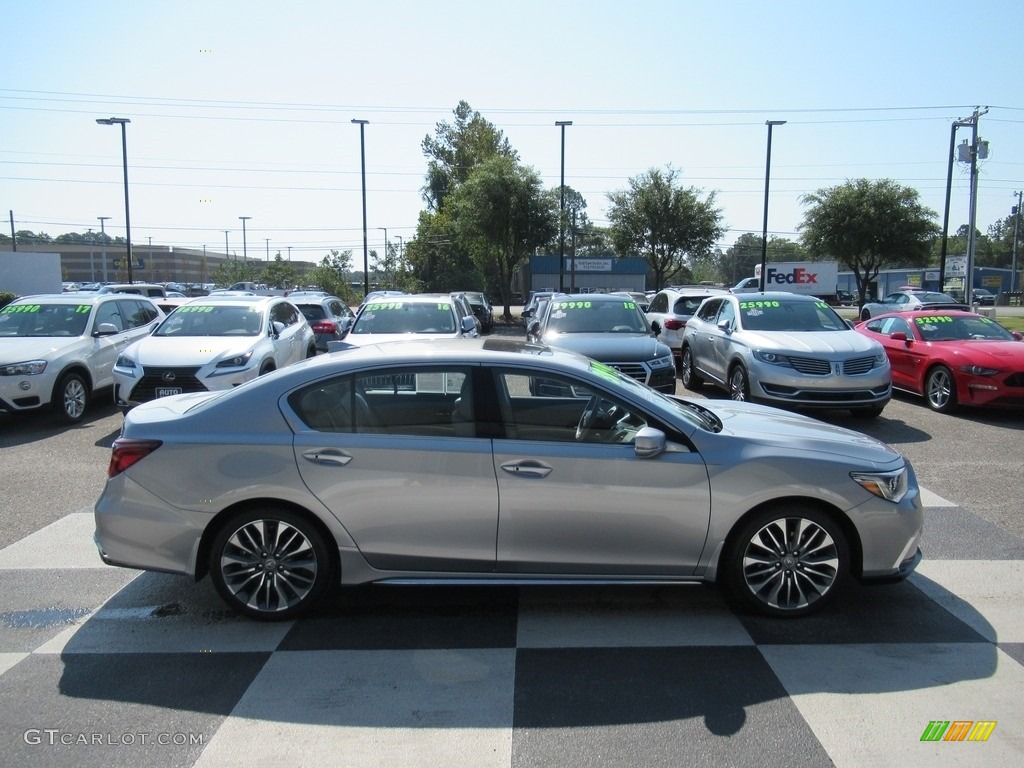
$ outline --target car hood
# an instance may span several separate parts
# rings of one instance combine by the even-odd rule
[[[128,353],[144,366],[191,366],[204,365],[215,359],[244,354],[254,347],[260,337],[213,337],[209,336],[165,337],[149,336],[137,342],[129,348]]]
[[[957,355],[972,363],[987,365],[996,368],[1005,368],[1009,366],[1019,366],[1024,364],[1024,342],[1018,341],[976,340],[959,340],[957,341],[947,341],[923,342],[934,348],[946,348],[951,350]]]
[[[593,333],[546,334],[542,340],[545,344],[575,352],[600,361],[644,361],[671,355],[670,349],[650,335],[635,333],[610,333]]]
[[[5,338],[0,341],[0,364],[18,363],[30,360],[46,358],[82,342],[82,337],[20,337],[18,338]]]
[[[738,332],[745,343],[753,349],[800,354],[809,354],[844,355],[852,353],[862,353],[869,354],[881,351],[880,344],[851,328],[850,330],[813,332],[790,332],[774,331],[770,332],[744,331]]]
[[[819,454],[826,453],[873,465],[880,469],[889,468],[903,460],[899,452],[875,438],[803,415],[767,406],[743,402],[714,400],[700,402],[721,419],[723,426],[721,435],[734,436],[770,449],[780,455],[797,451]]]

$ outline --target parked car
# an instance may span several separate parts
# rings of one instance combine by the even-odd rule
[[[464,295],[469,303],[474,314],[480,322],[480,329],[481,333],[488,334],[492,332],[494,324],[493,313],[493,306],[485,293],[481,292],[464,292]]]
[[[994,306],[996,297],[994,293],[984,288],[972,288],[972,303],[981,306]]]
[[[870,437],[792,413],[741,402],[670,399],[596,361],[568,352],[508,338],[394,343],[316,357],[227,392],[186,394],[142,405],[129,413],[113,446],[106,485],[94,508],[99,555],[107,564],[210,578],[219,595],[235,611],[257,619],[290,619],[308,610],[337,585],[376,582],[479,584],[716,582],[747,609],[774,616],[801,616],[825,606],[851,577],[867,583],[905,578],[919,563],[923,510],[914,468],[896,450]],[[561,381],[570,396],[533,394],[535,379]]]
[[[521,313],[521,317],[525,319],[536,317],[539,303],[550,299],[557,292],[549,291],[536,291],[532,293],[528,302]]]
[[[646,315],[658,340],[667,345],[672,351],[677,371],[681,369],[681,354],[683,331],[687,322],[691,318],[705,298],[714,295],[725,295],[729,291],[707,287],[695,286],[693,287],[675,287],[662,290],[650,301]]]
[[[340,298],[324,293],[302,292],[293,292],[288,298],[304,316],[311,327],[314,334],[316,349],[320,352],[327,352],[329,341],[340,341],[354,321],[355,316],[350,307]]]
[[[124,411],[144,402],[181,393],[229,389],[271,371],[288,366],[316,354],[314,334],[304,317],[290,301],[280,297],[210,295],[189,300],[166,318],[152,334],[127,347],[117,358],[113,371],[115,404]]]
[[[879,301],[865,303],[861,309],[859,317],[862,321],[886,313],[929,309],[933,308],[970,310],[970,308],[951,296],[943,293],[913,289],[906,289],[892,292]]]
[[[168,295],[164,286],[159,284],[137,283],[124,283],[120,284],[107,284],[99,287],[98,293],[116,293],[135,294],[155,298],[166,298]]]
[[[634,301],[641,310],[646,313],[648,310],[650,304],[650,300],[645,292],[635,291],[612,291],[612,295],[627,297]]]
[[[527,331],[529,340],[574,351],[601,362],[655,389],[672,395],[675,390],[675,368],[670,349],[655,338],[647,318],[632,299],[618,295],[593,293],[580,295],[557,294],[547,304],[542,317],[529,320]]]
[[[728,392],[733,400],[754,400],[785,407],[849,409],[854,416],[877,417],[891,398],[891,378],[889,362],[881,345],[854,331],[829,305],[817,298],[781,292],[768,292],[756,295],[731,295],[706,299],[684,329],[680,376],[685,387],[697,392],[706,381]]]
[[[478,336],[478,322],[462,298],[443,294],[425,294],[409,295],[403,294],[383,298],[363,305],[342,342],[328,345],[330,350],[340,349],[405,339],[412,337],[437,339],[448,338],[470,338]]]
[[[960,405],[1024,408],[1024,335],[1018,332],[1012,333],[993,320],[971,312],[930,310],[885,315],[857,324],[856,330],[883,345],[890,362],[894,388],[923,396],[928,406],[937,412],[950,412]]]
[[[113,382],[112,371],[120,350],[150,333],[165,314],[148,298],[112,293],[105,294],[63,293],[20,298],[0,309],[0,411],[15,412],[35,410],[50,405],[65,422],[74,423],[82,419],[97,391],[110,387]]]

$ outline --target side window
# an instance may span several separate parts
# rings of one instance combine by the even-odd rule
[[[721,304],[721,300],[714,301],[709,301],[704,304],[697,314],[697,317],[702,321],[710,323],[713,323]]]
[[[729,327],[734,328],[736,327],[736,317],[734,305],[731,301],[723,300],[722,303],[721,308],[715,320],[716,324],[720,324],[724,321],[729,321]]]
[[[125,322],[126,329],[138,328],[147,324],[156,317],[156,312],[151,303],[147,301],[131,300],[124,300],[118,302],[120,306],[121,314]]]
[[[668,295],[659,292],[652,301],[649,307],[649,312],[666,313],[668,308]]]
[[[587,385],[575,380],[559,377],[538,377],[519,371],[498,371],[500,405],[506,436],[513,439],[564,442],[594,442],[612,444],[632,444],[638,430],[647,424],[645,417]]]
[[[296,313],[291,304],[283,302],[274,305],[271,309],[271,320],[274,322],[279,322],[283,324],[287,327],[298,322],[298,318]]]
[[[119,307],[120,302],[116,301],[105,301],[97,309],[94,329],[98,329],[99,325],[105,323],[113,324],[119,332],[125,330],[125,325]]]
[[[909,324],[904,318],[887,318],[882,326],[880,331],[876,329],[871,329],[883,334],[888,335],[898,331],[907,334],[908,338],[914,338]]]

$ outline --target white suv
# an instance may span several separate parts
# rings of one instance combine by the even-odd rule
[[[670,348],[674,356],[676,370],[680,371],[680,357],[683,334],[687,322],[694,314],[704,299],[710,296],[728,294],[725,290],[699,286],[679,286],[666,288],[653,297],[645,313],[658,340]]]
[[[133,342],[147,336],[165,315],[148,298],[123,294],[64,293],[21,298],[0,309],[0,411],[13,412],[28,411],[51,404],[64,421],[72,424],[81,420],[95,391],[112,385],[114,364],[120,352]]]

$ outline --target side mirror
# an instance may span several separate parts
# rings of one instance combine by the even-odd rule
[[[901,341],[908,345],[912,344],[912,340],[908,338],[907,334],[901,331],[897,331],[890,334],[890,338],[895,341]]]
[[[652,427],[643,427],[637,432],[634,442],[634,449],[635,455],[639,458],[651,458],[660,454],[665,450],[666,444],[666,436],[662,431]]]
[[[724,333],[731,333],[731,322],[728,320],[722,320],[717,323],[717,327]]]
[[[539,320],[533,320],[528,324],[527,329],[527,335],[531,337],[536,337],[539,333],[541,324]]]
[[[661,334],[662,330],[660,323],[657,321],[651,321],[651,331],[656,335]]]
[[[472,334],[478,334],[478,322],[474,316],[467,316],[462,318],[461,324],[462,332],[467,335]]]
[[[98,337],[112,335],[116,334],[120,332],[114,323],[100,323],[96,328],[93,334],[94,337]]]
[[[286,327],[284,324],[278,321],[271,322],[271,335],[276,338],[280,336],[284,331]]]
[[[1011,332],[1014,338],[1018,341],[1024,341],[1024,333],[1022,333],[1018,331],[1013,331]]]

